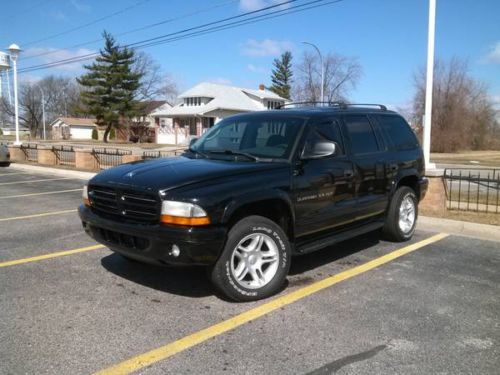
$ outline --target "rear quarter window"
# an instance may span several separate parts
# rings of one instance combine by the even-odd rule
[[[379,115],[376,118],[379,126],[396,150],[408,150],[417,148],[419,145],[416,135],[404,119],[401,116]]]

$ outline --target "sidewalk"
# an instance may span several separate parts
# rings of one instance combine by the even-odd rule
[[[30,173],[50,174],[58,176],[71,177],[77,179],[88,180],[93,177],[97,173],[91,172],[79,171],[67,169],[59,168],[53,168],[42,166],[26,164],[18,163],[13,163],[7,168]]]
[[[483,224],[438,218],[423,216],[419,216],[417,224],[417,229],[419,230],[435,232],[442,232],[457,235],[493,241],[500,241],[500,226]]]

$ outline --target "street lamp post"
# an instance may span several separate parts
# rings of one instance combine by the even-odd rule
[[[21,143],[19,137],[19,124],[18,101],[18,96],[17,73],[17,59],[21,50],[19,46],[15,44],[11,44],[8,49],[10,53],[10,58],[13,63],[14,89],[14,96],[15,118],[16,140],[14,144],[19,146]]]
[[[42,99],[42,113],[43,131],[43,139],[46,140],[46,129],[45,110],[45,105],[44,92],[41,86],[38,86],[39,89],[41,93]]]
[[[308,42],[303,41],[302,43],[308,45],[312,46],[317,52],[320,58],[321,70],[321,91],[320,89],[321,100],[322,106],[324,99],[324,83],[325,85],[324,78],[324,66],[323,57],[319,49],[315,44]]]
[[[426,88],[425,111],[425,116],[423,134],[423,147],[426,169],[434,169],[435,165],[430,163],[431,134],[432,118],[433,82],[434,58],[435,30],[436,0],[429,0],[429,10],[428,33],[427,67],[426,78]]]

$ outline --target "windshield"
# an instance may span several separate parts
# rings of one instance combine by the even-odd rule
[[[298,132],[304,120],[296,118],[267,118],[258,116],[245,119],[228,119],[220,122],[210,129],[198,140],[190,147],[194,151],[209,154],[223,153],[230,154],[242,153],[251,155],[260,158],[273,158],[281,159],[288,158],[291,152]]]

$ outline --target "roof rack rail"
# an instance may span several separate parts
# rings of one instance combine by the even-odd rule
[[[382,110],[385,111],[387,111],[387,107],[385,105],[379,104],[360,103],[358,103],[348,103],[347,106],[362,106],[367,107],[371,106],[378,107]]]
[[[276,108],[279,109],[283,109],[287,107],[291,107],[299,105],[303,105],[322,106],[335,106],[342,107],[346,105],[346,103],[338,101],[333,102],[321,101],[300,101],[298,102],[293,102],[285,103],[278,107]]]
[[[351,106],[363,106],[367,107],[374,106],[379,108],[384,111],[387,111],[387,107],[381,104],[349,103],[344,102],[340,101],[329,102],[319,101],[303,101],[299,102],[293,102],[285,103],[276,109],[284,109],[288,107],[300,106],[305,105],[309,105],[321,107],[337,107],[342,109],[346,109]]]

